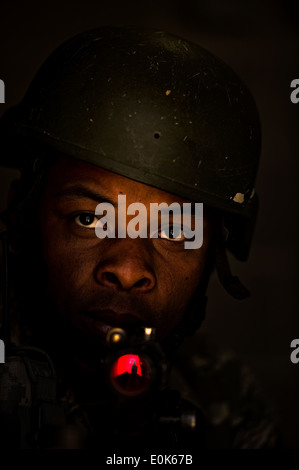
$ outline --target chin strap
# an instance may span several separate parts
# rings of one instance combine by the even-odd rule
[[[237,276],[232,275],[228,259],[224,240],[220,239],[217,244],[216,248],[215,259],[215,263],[218,276],[220,282],[227,292],[233,297],[238,300],[242,300],[249,297],[250,293],[246,287],[242,284]]]

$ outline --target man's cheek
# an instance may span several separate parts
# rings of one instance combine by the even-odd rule
[[[44,256],[47,268],[50,284],[59,290],[70,291],[75,291],[78,289],[82,290],[85,286],[91,282],[93,277],[94,262],[91,256],[75,250],[73,250],[66,246],[60,246],[56,245],[49,248],[44,252]]]

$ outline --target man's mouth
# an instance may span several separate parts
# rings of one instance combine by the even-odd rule
[[[101,342],[105,341],[107,334],[110,329],[117,327],[125,329],[133,329],[137,327],[144,326],[144,322],[136,316],[125,312],[121,312],[108,309],[103,310],[99,310],[86,312],[80,312],[80,321],[82,322],[82,326],[88,335],[95,339],[101,340]]]

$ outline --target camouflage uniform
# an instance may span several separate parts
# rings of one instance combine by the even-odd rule
[[[185,342],[176,353],[169,379],[169,388],[179,392],[183,402],[190,404],[198,410],[202,418],[201,429],[191,437],[190,443],[199,441],[195,448],[226,449],[252,449],[275,448],[280,445],[276,426],[253,377],[247,367],[239,363],[232,353],[224,351],[212,354],[205,345],[199,334],[192,339]],[[64,385],[60,378],[59,392],[57,388],[56,377],[50,359],[37,351],[30,352],[30,362],[25,356],[26,348],[22,354],[8,357],[6,364],[0,365],[0,405],[2,442],[9,446],[59,448],[87,448],[98,445],[102,440],[101,422],[103,410],[98,410],[100,416],[97,421],[95,409],[76,402],[74,393]],[[33,406],[38,410],[38,415],[28,421],[29,414],[33,412]],[[34,433],[42,432],[34,445]],[[38,423],[41,418],[43,421],[42,431],[39,430]],[[115,443],[108,438],[107,445]],[[56,401],[57,391],[60,396]],[[107,403],[102,407],[110,407]],[[153,446],[158,445],[155,440]]]

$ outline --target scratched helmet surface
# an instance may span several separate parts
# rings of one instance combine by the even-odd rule
[[[194,201],[205,203],[226,212],[229,226],[236,226],[228,241],[231,249],[240,260],[247,257],[258,200],[254,192],[254,184],[260,153],[260,123],[255,103],[247,88],[227,65],[198,45],[164,32],[128,27],[103,27],[80,34],[69,40],[52,53],[39,70],[20,105],[7,112],[2,121],[2,129],[13,128],[17,134],[40,140],[57,151],[104,168],[116,173]],[[2,157],[2,165],[22,166],[22,154]]]

